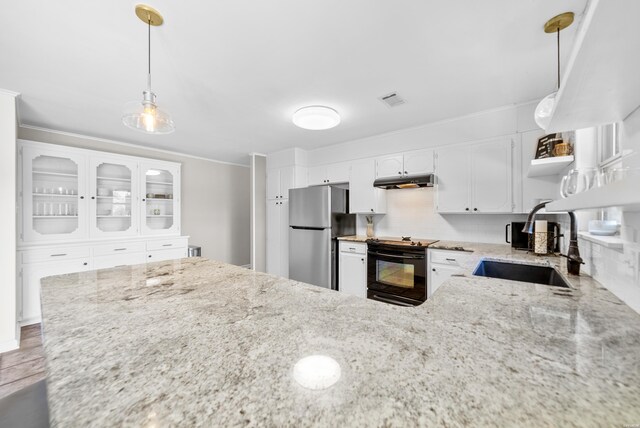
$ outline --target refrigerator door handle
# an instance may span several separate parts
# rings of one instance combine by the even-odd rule
[[[324,230],[328,228],[322,227],[310,227],[294,226],[290,226],[290,228],[298,230]]]

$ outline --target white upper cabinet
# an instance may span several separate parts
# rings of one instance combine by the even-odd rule
[[[577,34],[571,55],[567,63],[547,132],[560,132],[585,128],[622,121],[640,105],[640,26],[637,21],[640,14],[640,2],[636,0],[620,0],[616,1],[594,0],[589,2]]]
[[[432,173],[434,169],[434,151],[430,149],[417,151],[404,154],[378,158],[376,162],[376,178],[384,178],[406,176],[422,175]]]
[[[345,183],[349,182],[351,163],[347,162],[343,162],[339,163],[312,167],[308,168],[308,184],[309,186],[339,183]]]
[[[512,154],[513,148],[511,139],[501,139],[468,146],[442,149],[438,151],[436,176],[438,185],[438,212],[445,213],[502,213],[513,212],[513,206],[512,183],[513,179],[512,168]]]
[[[375,179],[376,164],[374,160],[365,160],[353,162],[351,168],[351,177],[349,183],[349,200],[351,213],[373,213],[382,214],[386,213],[386,195],[385,190],[373,187],[373,183]]]
[[[19,164],[21,179],[21,198],[20,243],[31,243],[148,235],[180,234],[180,165],[176,163],[26,141],[19,141],[21,160]]]
[[[91,237],[128,236],[137,234],[139,218],[132,214],[134,205],[139,199],[139,184],[138,165],[135,161],[116,158],[110,158],[106,156],[90,156],[89,164],[90,186],[89,192],[90,232]]]
[[[282,168],[271,169],[267,170],[267,200],[288,198],[288,190],[295,187],[295,171],[294,167],[284,167]]]
[[[180,180],[180,166],[176,164],[153,162],[140,163],[140,180],[142,184],[142,202],[140,211],[143,235],[153,235],[180,234],[180,202],[179,198]]]
[[[86,170],[87,158],[85,153],[58,146],[45,145],[39,146],[21,145],[22,159],[21,165],[22,173],[22,227],[21,240],[26,242],[49,241],[64,239],[82,239],[87,237],[88,201]]]

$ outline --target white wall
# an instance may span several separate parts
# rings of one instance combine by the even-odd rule
[[[250,264],[250,171],[248,167],[158,151],[138,146],[124,145],[108,141],[59,132],[20,127],[18,131],[18,138],[62,145],[177,162],[182,164],[181,188],[182,200],[181,210],[182,220],[181,229],[183,235],[190,235],[189,243],[201,246],[204,257],[238,265]]]
[[[19,343],[19,333],[16,322],[16,199],[16,94],[0,91],[0,197],[2,201],[2,207],[0,214],[0,353],[17,348]]]

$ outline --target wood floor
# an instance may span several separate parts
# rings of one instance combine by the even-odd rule
[[[4,397],[23,388],[35,383],[45,378],[44,365],[44,354],[42,345],[40,324],[29,325],[21,329],[21,337],[20,348],[16,350],[0,354],[0,398]]]

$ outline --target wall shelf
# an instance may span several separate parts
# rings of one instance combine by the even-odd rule
[[[621,121],[640,105],[640,57],[640,27],[637,22],[637,18],[640,14],[640,3],[636,0],[620,0],[615,2],[603,0],[591,0],[585,13],[557,96],[556,103],[549,125],[546,129],[547,133],[568,131]]]
[[[623,240],[618,236],[604,236],[592,235],[587,232],[578,232],[579,238],[598,244],[607,248],[621,250],[623,249]]]
[[[532,159],[530,165],[527,175],[529,178],[541,176],[556,175],[560,173],[569,165],[574,162],[574,155],[566,156],[552,157],[541,159]]]
[[[577,210],[602,208],[618,206],[628,208],[632,210],[640,210],[640,192],[638,189],[638,180],[634,176],[630,178],[609,184],[599,188],[594,188],[579,194],[563,199],[551,202],[546,207],[547,211],[572,211]]]

